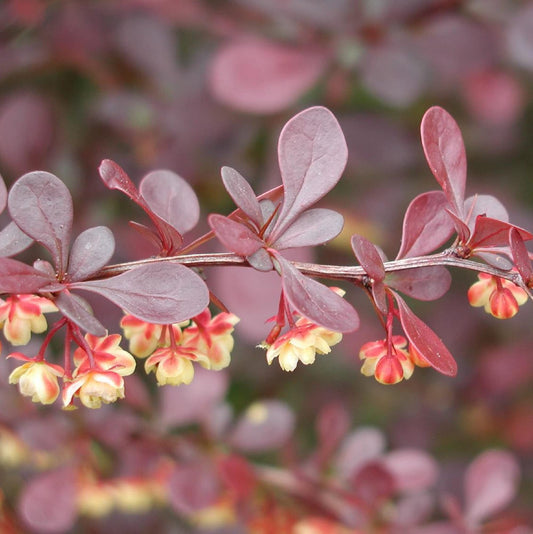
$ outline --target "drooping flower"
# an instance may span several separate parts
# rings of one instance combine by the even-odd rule
[[[120,325],[124,332],[125,338],[129,340],[129,351],[134,355],[140,358],[146,357],[153,353],[157,347],[160,339],[163,327],[162,325],[149,323],[128,314],[121,318]]]
[[[300,318],[296,323],[294,327],[284,334],[277,338],[267,350],[267,361],[269,366],[277,356],[281,368],[286,371],[294,371],[299,361],[306,365],[314,363],[317,354],[327,354],[332,351],[330,347],[340,342],[342,338],[342,334],[338,332],[334,332],[311,322],[304,318]]]
[[[234,345],[234,340],[232,334],[234,330],[234,325],[238,323],[240,319],[232,313],[221,312],[212,318],[210,311],[207,307],[202,313],[192,318],[192,324],[183,331],[183,335],[182,344],[195,351],[205,356],[206,360],[203,359],[199,360],[201,364],[210,369],[217,370],[223,369],[229,365],[231,357],[231,351]]]
[[[43,333],[47,328],[47,321],[43,314],[57,311],[57,308],[53,302],[46,298],[30,294],[10,295],[5,301],[0,300],[0,324],[3,324],[3,333],[7,340],[14,346],[26,345],[31,340],[31,333]]]
[[[507,319],[513,317],[518,312],[519,306],[523,305],[528,299],[527,293],[520,287],[508,280],[485,273],[478,273],[478,280],[468,289],[468,299],[471,305],[475,307],[484,307],[485,311],[497,318],[502,319]]]
[[[194,368],[192,362],[197,360],[208,364],[207,357],[180,345],[158,348],[145,362],[145,370],[147,374],[153,371],[155,372],[158,385],[172,385],[189,384],[192,380],[194,376]]]
[[[405,337],[401,336],[394,336],[389,340],[385,339],[366,343],[360,348],[359,358],[364,361],[360,372],[366,376],[374,376],[378,382],[385,384],[395,384],[399,382],[403,379],[409,379],[413,373],[415,365],[407,348],[407,341]]]
[[[79,397],[82,404],[89,408],[100,408],[103,403],[107,404],[115,401],[120,398],[124,398],[124,379],[118,372],[93,369],[77,374],[75,378],[65,384],[62,394],[63,406],[67,408],[71,407],[75,396]]]
[[[18,384],[19,390],[22,395],[30,397],[33,402],[39,402],[43,404],[51,404],[57,399],[60,389],[58,382],[58,377],[64,376],[64,371],[62,367],[43,361],[39,361],[29,358],[23,354],[15,352],[9,355],[8,358],[14,358],[27,362],[12,371],[9,377],[9,384]]]

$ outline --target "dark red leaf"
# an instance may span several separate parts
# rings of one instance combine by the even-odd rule
[[[385,277],[385,271],[382,258],[377,248],[369,241],[363,237],[356,234],[351,237],[351,245],[357,259],[369,277],[378,282],[382,281]]]
[[[250,256],[264,246],[264,242],[249,228],[243,224],[221,215],[217,214],[211,214],[208,218],[208,222],[218,239],[223,243],[226,248],[235,253],[242,256]]]
[[[66,291],[61,291],[54,300],[54,302],[63,315],[80,327],[85,331],[97,336],[106,336],[106,330],[104,326],[95,318],[89,305],[84,299],[79,296]]]
[[[127,195],[132,200],[138,204],[141,200],[140,194],[136,187],[131,181],[127,174],[118,164],[113,161],[105,158],[101,163],[98,170],[102,180],[109,189],[115,189],[120,191]]]
[[[163,324],[168,324],[180,322],[200,313],[206,308],[209,302],[209,294],[206,286],[202,279],[190,269],[175,263],[155,263],[141,266],[119,275],[106,279],[78,282],[71,283],[69,287],[86,290],[100,294],[126,311],[142,320],[152,323]]]
[[[329,288],[318,282],[301,274],[291,263],[280,255],[275,255],[281,269],[282,285],[285,297],[293,308],[303,316],[313,322],[333,331],[342,332],[350,332],[356,330],[359,325],[359,318],[357,313],[351,305]]]
[[[468,244],[472,250],[479,248],[509,246],[509,231],[514,228],[519,234],[524,241],[533,239],[533,234],[523,229],[506,222],[479,215],[476,219],[474,230]]]
[[[232,168],[228,167],[222,167],[221,172],[223,182],[226,190],[233,200],[238,208],[240,208],[256,225],[259,230],[263,223],[262,211],[256,196],[252,188],[242,175]]]
[[[436,179],[441,186],[454,212],[459,216],[463,216],[464,193],[466,182],[466,155],[463,140],[459,127],[450,114],[440,107],[434,106],[425,113],[421,123],[421,133],[422,143],[426,158],[430,168]]]
[[[413,298],[424,301],[430,301],[438,299],[448,291],[451,285],[451,276],[446,268],[442,266],[430,266],[392,272],[387,274],[386,281],[387,285]]]
[[[483,453],[474,460],[469,467],[465,476],[465,517],[474,524],[479,524],[489,517],[505,508],[513,499],[517,493],[520,476],[520,468],[514,456],[508,452],[501,450],[490,450]]]
[[[19,514],[23,521],[33,532],[41,534],[58,534],[71,530],[77,518],[78,510],[77,497],[78,493],[77,478],[74,468],[66,467],[38,475],[25,484],[18,504]]]
[[[24,293],[36,293],[39,289],[48,285],[52,281],[48,275],[34,268],[14,259],[6,258],[0,258],[0,293],[9,293],[13,294]]]
[[[526,285],[530,285],[533,279],[533,270],[529,253],[524,243],[524,241],[517,229],[513,227],[510,231],[509,236],[510,245],[514,262],[517,269]]]
[[[316,422],[316,429],[321,446],[321,448],[327,451],[333,451],[344,437],[350,426],[351,420],[350,415],[344,406],[338,402],[330,402],[320,409]]]
[[[348,151],[343,133],[335,117],[328,109],[321,107],[313,107],[303,111],[291,119],[284,127],[280,135],[278,146],[279,162],[284,189],[284,198],[279,217],[270,237],[274,241],[293,223],[297,216],[321,198],[338,183],[346,164]]]
[[[318,208],[314,208],[304,212],[292,223],[272,245],[279,250],[290,248],[304,247],[322,244],[334,238],[341,232],[344,222],[343,216],[333,210]]]
[[[198,223],[200,209],[197,196],[191,186],[180,176],[169,170],[157,170],[145,175],[140,184],[140,193],[153,213],[182,234],[192,229]]]
[[[61,273],[66,272],[73,216],[72,198],[68,189],[62,181],[53,174],[41,171],[34,171],[23,176],[15,182],[9,193],[8,205],[11,216],[23,232],[41,244],[51,252],[57,270]]]
[[[27,248],[33,243],[33,239],[28,236],[13,222],[10,222],[5,228],[0,231],[0,257],[7,257],[12,256],[21,252]]]
[[[383,501],[391,497],[396,488],[394,478],[385,465],[378,461],[373,461],[368,463],[357,472],[350,482],[356,497],[364,502],[373,509],[378,509],[383,503]]]
[[[249,462],[243,457],[235,454],[221,456],[217,462],[218,472],[222,480],[232,494],[236,496],[238,500],[248,500],[257,482],[255,474],[253,469]]]
[[[446,198],[442,191],[430,191],[417,196],[409,205],[404,218],[401,246],[396,259],[407,257],[422,256],[432,252],[446,242],[453,235],[454,226],[453,221],[445,210],[448,203]]]
[[[76,281],[85,279],[106,265],[111,258],[114,252],[115,244],[114,236],[110,229],[104,226],[98,226],[86,230],[77,237],[72,246],[68,266],[68,273],[71,280]]]
[[[394,292],[394,296],[398,304],[400,315],[400,320],[405,333],[409,341],[415,348],[424,360],[425,360],[435,369],[445,375],[454,377],[457,373],[457,365],[453,357],[437,335],[422,321],[413,313],[402,298]]]

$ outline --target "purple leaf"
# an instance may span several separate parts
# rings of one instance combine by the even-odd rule
[[[149,264],[141,266],[119,275],[106,279],[70,283],[69,287],[81,289],[97,293],[103,296],[136,317],[147,322],[159,324],[168,324],[180,322],[198,314],[206,308],[209,303],[209,295],[206,285],[198,275],[188,268],[178,264],[166,262]]]
[[[341,232],[344,222],[343,216],[333,210],[318,208],[314,208],[303,212],[281,235],[272,246],[278,250],[317,245],[322,244],[334,238]]]
[[[267,272],[271,271],[274,267],[271,258],[269,254],[264,248],[260,248],[259,250],[248,256],[246,258],[249,264],[255,269],[263,272]]]
[[[455,376],[457,372],[457,365],[453,357],[435,333],[422,321],[413,313],[402,298],[394,292],[394,296],[398,304],[401,324],[409,341],[415,348],[424,360],[425,360],[435,369],[445,375],[450,376]]]
[[[491,195],[482,195],[476,194],[466,199],[465,204],[465,211],[468,217],[467,223],[471,232],[473,231],[476,221],[478,215],[485,216],[505,222],[509,222],[509,215],[504,205],[496,198]]]
[[[498,220],[483,216],[477,216],[474,229],[468,245],[473,250],[483,247],[492,247],[509,246],[509,233],[511,229],[515,229],[524,241],[533,239],[533,235],[527,231],[504,221]]]
[[[139,192],[126,173],[118,164],[113,161],[108,159],[104,159],[99,166],[99,173],[102,180],[109,189],[115,189],[120,191],[127,195],[130,199],[139,204],[143,205]]]
[[[273,113],[284,109],[296,100],[315,83],[323,70],[325,63],[325,54],[312,49],[302,49],[257,39],[231,43],[218,51],[211,66],[209,78],[210,89],[218,100],[239,110],[257,113]]]
[[[2,176],[0,174],[0,212],[1,214],[4,210],[7,204],[7,189],[4,181]]]
[[[425,113],[421,123],[421,133],[423,149],[429,166],[437,181],[441,186],[454,211],[458,216],[463,217],[464,192],[466,183],[466,154],[460,129],[450,114],[440,107],[434,106]]]
[[[496,450],[491,450],[483,453],[470,464],[465,476],[465,514],[467,519],[475,525],[479,524],[490,516],[504,509],[514,498],[517,492],[520,475],[520,468],[514,456],[506,451]]]
[[[54,300],[54,302],[62,314],[84,330],[96,336],[106,336],[106,329],[94,316],[88,303],[81,297],[67,291],[61,291]]]
[[[8,205],[11,216],[23,232],[41,244],[51,252],[56,268],[61,275],[65,272],[68,255],[73,216],[72,198],[68,189],[62,181],[53,174],[41,171],[34,171],[23,176],[15,182],[9,194]]]
[[[351,237],[351,245],[357,259],[367,274],[374,280],[380,282],[385,278],[385,271],[382,258],[377,248],[369,241],[363,237],[356,234]]]
[[[263,218],[261,208],[254,192],[249,184],[242,175],[232,168],[228,167],[222,167],[221,172],[223,182],[226,190],[233,200],[237,207],[241,209],[257,226],[259,230],[263,223]]]
[[[169,170],[157,170],[145,175],[140,184],[140,192],[150,209],[160,218],[182,234],[192,229],[198,222],[200,210],[197,196],[191,186],[180,176]]]
[[[243,415],[238,420],[229,437],[229,441],[234,447],[243,452],[252,453],[262,452],[282,447],[291,436],[294,429],[295,418],[293,413],[285,403],[275,400],[268,400],[251,404]]]
[[[49,284],[52,280],[44,273],[19,261],[8,258],[0,258],[0,293],[9,293],[13,294],[24,293],[36,293],[41,288]]]
[[[395,479],[397,490],[409,492],[425,490],[432,486],[436,483],[438,475],[438,464],[428,453],[422,450],[410,449],[398,449],[387,454],[383,459],[386,466],[392,474]]]
[[[377,510],[383,503],[383,501],[391,497],[396,489],[394,477],[385,465],[379,461],[373,461],[368,463],[357,472],[350,482],[350,484],[356,496],[372,509]]]
[[[396,259],[408,257],[421,256],[430,253],[442,245],[451,237],[454,227],[453,221],[445,210],[448,203],[442,191],[430,191],[417,196],[409,205],[404,218],[401,246]]]
[[[509,236],[510,245],[514,262],[517,269],[526,285],[529,285],[533,278],[533,270],[529,253],[524,243],[524,241],[517,229],[513,227],[510,231]]]
[[[5,228],[0,231],[0,257],[7,257],[15,255],[29,247],[34,241],[28,236],[13,222],[10,222]]]
[[[451,285],[451,276],[446,268],[442,266],[429,266],[388,273],[386,279],[387,285],[413,298],[424,301],[430,301],[438,299],[448,291]]]
[[[302,212],[321,198],[338,183],[346,164],[348,151],[343,133],[335,117],[328,109],[321,107],[313,107],[296,114],[284,127],[280,135],[278,146],[279,162],[284,189],[284,198],[278,220],[270,237],[275,241],[296,218]]]
[[[208,222],[217,237],[227,249],[241,256],[250,256],[264,246],[264,242],[249,228],[243,224],[221,215],[217,214],[211,214],[208,218]]]
[[[36,476],[24,486],[18,505],[20,517],[33,533],[46,534],[62,533],[70,530],[76,521],[78,511],[77,504],[77,475],[74,469],[70,467],[65,467]]]
[[[313,322],[333,331],[342,332],[350,332],[356,330],[359,325],[359,318],[357,313],[351,305],[329,288],[318,282],[301,274],[291,263],[280,255],[275,256],[281,268],[282,285],[285,297],[293,308],[303,316]]]
[[[115,241],[112,233],[110,229],[104,226],[98,226],[86,230],[77,237],[72,246],[68,266],[68,273],[71,280],[76,281],[82,280],[88,277],[106,265],[113,255],[115,246]]]

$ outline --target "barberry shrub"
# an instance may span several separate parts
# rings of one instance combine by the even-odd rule
[[[249,406],[236,420],[222,401],[227,386],[208,372],[229,367],[240,310],[228,310],[214,290],[204,269],[241,268],[278,276],[279,305],[269,312],[271,324],[257,343],[267,362],[291,372],[328,354],[332,358],[344,335],[360,328],[359,314],[349,299],[357,288],[369,298],[383,333],[354,350],[362,361],[361,372],[388,386],[411,378],[417,367],[429,367],[450,378],[458,373],[458,364],[436,332],[413,311],[412,301],[433,301],[445,295],[452,282],[449,266],[476,272],[479,278],[467,292],[470,303],[503,320],[513,317],[532,294],[533,270],[525,242],[533,238],[530,232],[510,222],[507,211],[497,198],[487,195],[466,196],[466,155],[459,126],[443,108],[431,107],[421,119],[421,139],[425,157],[439,188],[416,195],[405,211],[400,247],[393,261],[364,235],[351,235],[353,261],[344,266],[295,261],[287,251],[326,244],[342,232],[344,217],[335,210],[315,205],[340,182],[349,152],[341,127],[329,109],[314,106],[293,117],[280,132],[278,150],[281,185],[259,195],[235,168],[222,167],[222,184],[236,207],[232,213],[208,215],[209,232],[192,240],[185,238],[200,220],[200,205],[192,187],[174,172],[159,169],[144,176],[137,187],[117,163],[104,159],[98,171],[105,186],[123,193],[145,213],[150,223],[131,221],[132,230],[158,250],[149,258],[111,265],[116,240],[106,226],[91,227],[73,238],[73,204],[69,191],[59,177],[44,171],[27,172],[8,190],[0,180],[0,209],[7,208],[11,221],[0,233],[0,321],[8,345],[7,358],[23,362],[12,370],[7,380],[35,403],[52,404],[59,398],[63,409],[96,408],[128,398],[131,383],[133,404],[144,405],[133,377],[139,360],[158,386],[187,391],[173,400],[182,404],[182,415],[160,420],[163,428],[190,422],[202,425],[205,443],[224,443],[220,448],[201,447],[193,451],[188,440],[158,443],[161,449],[139,476],[104,480],[91,466],[73,460],[34,480],[25,490],[20,505],[31,528],[58,531],[70,529],[77,516],[107,516],[112,510],[149,510],[167,503],[185,520],[198,526],[245,524],[254,532],[362,532],[375,523],[390,528],[417,528],[434,513],[428,492],[435,484],[438,467],[426,452],[402,449],[386,453],[381,434],[348,433],[349,415],[333,404],[317,416],[319,447],[307,464],[292,472],[251,463],[244,454],[264,453],[288,441],[295,419],[284,404],[273,400]],[[519,469],[510,453],[494,450],[479,456],[466,472],[464,506],[450,496],[443,507],[449,517],[441,532],[473,532],[515,496]],[[106,299],[122,310],[122,335],[109,331],[91,307],[87,293]],[[284,505],[265,488],[282,489],[297,503],[295,508]],[[226,252],[196,251],[216,239]],[[35,243],[44,249],[28,262],[28,248]],[[40,527],[40,516],[49,504],[54,511]],[[108,445],[118,450],[128,431]],[[2,430],[2,443],[17,438]],[[195,381],[209,384],[194,394]],[[166,447],[177,448],[173,456],[163,454]],[[35,342],[35,334],[43,335],[40,347]]]

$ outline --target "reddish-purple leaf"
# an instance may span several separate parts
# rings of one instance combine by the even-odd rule
[[[218,51],[211,66],[209,80],[210,89],[218,100],[239,110],[256,113],[272,113],[277,112],[289,106],[314,84],[323,70],[326,58],[323,53],[308,49],[301,49],[263,40],[254,39],[229,44]]]
[[[48,285],[52,281],[48,275],[34,268],[14,259],[6,258],[0,258],[0,293],[10,293],[14,294],[21,293],[36,293],[39,289]]]
[[[421,123],[421,134],[423,147],[428,164],[437,181],[441,186],[455,213],[461,217],[463,214],[464,194],[466,182],[466,155],[463,140],[459,127],[450,114],[440,107],[434,106],[425,113]]]
[[[7,204],[7,189],[4,181],[1,175],[0,176],[0,212],[1,214],[4,210]]]
[[[96,336],[106,336],[106,330],[104,326],[95,318],[89,305],[85,300],[79,296],[68,291],[60,291],[54,302],[63,315],[72,321],[84,330]]]
[[[377,248],[370,241],[359,235],[356,234],[351,237],[351,245],[355,255],[368,276],[374,280],[380,282],[385,278],[385,271],[383,261]]]
[[[209,302],[209,294],[206,286],[202,279],[190,269],[178,264],[166,262],[167,263],[155,263],[141,266],[119,275],[106,279],[70,283],[71,288],[82,289],[100,294],[134,316],[147,322],[159,324],[167,324],[181,322],[198,314],[206,308]]]
[[[457,365],[453,357],[437,335],[422,321],[412,312],[405,302],[396,292],[394,295],[397,302],[400,314],[400,320],[405,333],[409,341],[415,348],[424,360],[425,360],[435,369],[445,375],[450,376],[455,376],[457,372]]]
[[[251,404],[238,420],[229,437],[229,441],[234,447],[243,452],[252,453],[262,452],[282,447],[290,437],[294,429],[295,418],[293,413],[285,403],[275,400],[268,400]]]
[[[222,480],[231,493],[239,500],[244,500],[248,501],[253,490],[257,483],[257,478],[252,466],[243,456],[233,454],[223,456],[217,460],[217,464],[218,472]]]
[[[338,183],[346,164],[348,151],[343,133],[335,117],[328,109],[321,107],[313,107],[296,114],[284,127],[280,135],[278,146],[279,162],[284,189],[284,197],[279,216],[270,239],[275,241],[297,217],[302,212],[321,198]]]
[[[386,284],[382,281],[374,281],[371,288],[372,292],[372,296],[377,307],[383,314],[387,314],[388,310],[388,305],[386,288]]]
[[[159,236],[155,230],[135,221],[128,221],[128,225],[135,230],[158,248],[162,244]]]
[[[451,285],[451,276],[446,268],[442,266],[430,266],[392,272],[387,274],[386,281],[387,285],[413,298],[424,301],[430,301],[438,299],[448,291]]]
[[[114,252],[115,244],[114,236],[110,229],[104,226],[98,226],[86,230],[77,237],[72,246],[68,266],[68,273],[71,280],[76,281],[83,280],[103,267],[111,258]]]
[[[169,170],[157,170],[145,175],[140,184],[140,193],[153,213],[182,234],[192,229],[198,222],[200,211],[198,199],[193,189],[185,180],[175,173]]]
[[[8,205],[11,216],[23,232],[41,244],[51,252],[57,270],[61,273],[66,272],[73,216],[72,198],[68,189],[62,181],[51,173],[40,171],[36,171],[26,174],[16,181],[10,191],[8,199]]]
[[[338,402],[330,402],[320,409],[315,425],[320,444],[321,449],[326,452],[331,452],[335,449],[350,427],[351,422],[351,418],[349,413],[344,406],[344,405]]]
[[[352,477],[350,484],[354,492],[358,499],[363,501],[366,505],[372,509],[378,509],[383,503],[383,501],[391,497],[396,489],[395,480],[392,474],[382,462],[378,461],[372,461],[367,464]]]
[[[404,218],[401,246],[396,259],[408,257],[422,256],[432,252],[446,242],[453,235],[454,226],[453,221],[445,210],[448,204],[447,200],[442,191],[430,191],[417,196],[409,205]]]
[[[137,189],[130,179],[127,174],[118,164],[113,161],[105,158],[101,163],[98,170],[102,180],[109,189],[115,189],[120,191],[127,195],[132,200],[138,204],[141,200],[140,195]]]
[[[271,258],[269,254],[264,248],[260,248],[259,250],[248,256],[246,258],[249,264],[255,269],[263,272],[267,272],[271,271],[274,267]]]
[[[383,458],[383,462],[392,474],[395,480],[397,489],[401,491],[421,491],[427,489],[436,483],[438,475],[438,463],[425,450],[407,449],[398,449],[389,453]]]
[[[474,230],[468,244],[472,250],[479,248],[509,246],[509,233],[511,229],[515,229],[524,241],[533,239],[533,234],[523,229],[506,222],[479,215],[476,219]]]
[[[222,167],[221,172],[223,182],[226,190],[233,200],[237,207],[241,209],[257,226],[259,230],[263,223],[263,216],[259,202],[250,184],[245,180],[243,176],[234,169],[229,167]]]
[[[504,205],[495,197],[491,195],[482,195],[476,194],[466,199],[464,206],[465,206],[465,213],[468,218],[467,223],[471,231],[473,231],[478,214],[505,222],[509,222],[509,215]]]
[[[5,228],[0,231],[0,257],[7,257],[15,255],[29,247],[33,243],[33,239],[28,236],[13,222],[10,222]]]
[[[264,242],[249,228],[243,224],[221,215],[217,214],[211,214],[208,218],[208,222],[218,239],[223,243],[226,248],[235,253],[242,256],[249,256],[257,252],[260,248],[264,246]]]
[[[514,262],[517,269],[526,285],[529,285],[533,279],[533,270],[529,253],[524,243],[524,241],[517,229],[513,227],[510,231],[509,236],[510,245]]]
[[[520,468],[514,456],[508,452],[500,450],[491,450],[483,453],[474,460],[470,465],[465,476],[465,515],[468,521],[475,525],[479,524],[490,516],[504,509],[513,499],[517,493],[520,474]]]
[[[292,223],[272,245],[276,249],[280,250],[284,249],[318,245],[326,242],[334,238],[341,232],[344,222],[343,216],[332,210],[320,208],[314,208],[304,212]]]
[[[359,318],[357,313],[351,305],[329,288],[318,282],[302,274],[287,260],[280,255],[275,255],[281,269],[282,285],[285,297],[293,308],[303,316],[313,322],[333,331],[342,332],[350,332],[356,330],[359,325]]]
[[[78,510],[77,496],[78,494],[77,475],[74,469],[70,467],[66,467],[38,475],[24,485],[18,505],[19,513],[23,521],[33,532],[41,534],[56,534],[69,531],[73,526],[77,518]]]

